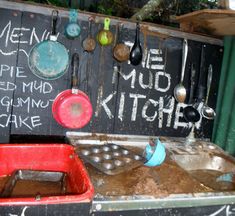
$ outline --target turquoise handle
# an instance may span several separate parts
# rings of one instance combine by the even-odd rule
[[[69,22],[66,26],[65,29],[65,33],[66,37],[70,39],[70,38],[72,39],[78,37],[80,35],[81,29],[79,25],[77,23],[78,15],[77,10],[73,9],[71,9],[69,13]]]

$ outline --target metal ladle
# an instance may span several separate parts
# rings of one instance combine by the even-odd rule
[[[88,33],[87,37],[83,40],[82,44],[84,51],[89,52],[95,51],[94,50],[96,47],[96,42],[94,38],[92,36],[92,24],[94,21],[94,20],[91,16],[88,21],[89,21],[88,26]]]
[[[182,62],[182,66],[181,75],[180,83],[175,86],[174,91],[174,96],[177,102],[181,103],[185,103],[184,102],[186,98],[186,89],[183,85],[184,76],[186,63],[188,52],[188,44],[187,39],[184,39],[183,44]]]
[[[214,110],[215,109],[213,109],[207,105],[208,103],[208,101],[210,90],[212,80],[212,76],[213,70],[212,66],[210,63],[208,71],[207,84],[207,90],[206,99],[204,104],[201,110],[201,113],[203,117],[207,119],[212,120],[215,118],[216,114]]]
[[[200,119],[200,114],[197,109],[192,106],[187,106],[189,107],[184,108],[183,113],[183,115],[185,119],[187,122],[191,122],[193,124],[191,130],[191,131],[187,137],[186,138],[186,144],[190,144],[196,141],[194,133],[195,125],[195,123],[199,121]]]

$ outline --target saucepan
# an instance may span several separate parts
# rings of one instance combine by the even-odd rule
[[[52,108],[52,113],[55,120],[62,126],[66,128],[74,129],[78,129],[83,127],[88,124],[92,116],[92,112],[93,112],[91,103],[89,98],[85,93],[78,89],[78,77],[79,59],[79,55],[75,52],[72,57],[72,89],[69,89],[62,92],[58,94],[53,103]]]
[[[68,51],[65,46],[61,43],[57,41],[56,27],[58,16],[58,11],[54,10],[52,12],[52,28],[49,40],[45,40],[41,42],[36,44],[30,51],[28,61],[29,67],[33,73],[37,76],[42,79],[49,80],[53,80],[57,79],[63,75],[64,75],[67,70],[69,62],[69,58]]]

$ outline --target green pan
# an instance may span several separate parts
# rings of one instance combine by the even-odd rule
[[[57,79],[66,73],[67,69],[68,69],[69,59],[68,51],[65,47],[64,45],[57,41],[56,29],[56,25],[58,17],[58,11],[54,10],[52,12],[52,27],[51,34],[49,40],[45,40],[35,45],[30,51],[28,61],[29,67],[33,74],[42,79],[49,80],[53,80]]]

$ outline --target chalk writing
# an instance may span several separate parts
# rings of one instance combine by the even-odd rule
[[[12,27],[12,23],[10,20],[5,26],[1,28],[2,30],[0,33],[0,39],[5,41],[4,42],[5,47],[7,47],[9,43],[9,42],[15,44],[21,43],[22,44],[27,44],[32,45],[34,42],[39,43],[39,42],[47,39],[50,33],[48,30],[44,30],[42,34],[41,39],[36,32],[35,27],[31,28],[33,29],[22,27]],[[20,38],[22,38],[26,32],[30,32],[30,37],[25,37],[28,39],[26,40],[20,40]]]
[[[12,106],[13,107],[18,108],[23,107],[27,108],[24,110],[28,113],[32,112],[31,111],[31,109],[37,108],[44,109],[51,105],[51,104],[53,101],[53,99],[47,99],[49,100],[43,99],[36,99],[29,97],[24,98],[20,97],[14,98],[14,100],[8,96],[5,96],[0,99],[0,105],[3,107],[5,107],[7,112],[9,112]]]
[[[9,216],[25,216],[25,212],[27,208],[28,210],[28,208],[29,207],[25,206],[20,214],[21,215],[15,214],[13,214],[9,213]]]
[[[35,128],[43,124],[40,121],[40,116],[26,116],[18,115],[4,114],[0,114],[0,127],[2,128],[9,127],[10,125],[10,124],[16,128],[16,129],[24,126],[31,130],[33,130],[33,128]]]
[[[11,66],[4,64],[0,64],[0,77],[6,76],[9,77],[14,78],[12,77],[23,78],[27,77],[27,76],[23,67],[18,67],[20,66],[14,67],[16,66]]]
[[[0,37],[1,40],[4,41],[4,47],[7,48],[10,43],[13,44],[27,44],[31,47],[34,43],[38,43],[49,38],[50,33],[51,32],[46,29],[41,33],[36,33],[36,29],[35,27],[31,28],[21,27],[12,27],[12,21],[9,21],[6,25],[1,28]],[[4,50],[2,49],[4,48],[0,49],[0,53],[5,56],[7,56],[14,55],[18,53],[18,49],[10,51],[8,50]],[[23,49],[19,49],[19,53],[20,52],[24,53],[28,58],[28,53]],[[29,37],[25,37],[23,36],[27,34],[31,34],[30,35]],[[60,36],[58,32],[57,37]],[[24,40],[21,38],[25,38]],[[41,36],[38,35],[41,34]]]
[[[225,205],[221,207],[213,213],[206,216],[218,216],[222,215],[229,216],[235,215],[235,208],[233,206],[227,205]]]
[[[34,81],[26,83],[24,81],[22,84],[22,92],[25,93],[34,93],[38,92],[36,93],[48,94],[52,92],[53,88],[51,84],[47,82],[39,81],[36,80]]]

